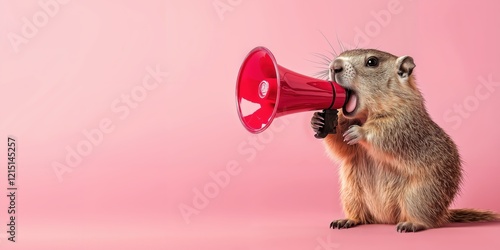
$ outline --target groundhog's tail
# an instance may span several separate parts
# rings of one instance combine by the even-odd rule
[[[500,214],[490,211],[479,210],[471,209],[450,209],[449,212],[449,221],[452,222],[479,222],[496,221],[500,220]]]

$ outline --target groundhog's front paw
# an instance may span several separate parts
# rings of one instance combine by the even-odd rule
[[[331,222],[330,224],[330,228],[335,229],[341,229],[341,228],[345,229],[353,227],[359,224],[357,221],[346,219],[342,219],[340,220],[336,220]]]
[[[366,139],[365,138],[365,134],[364,130],[361,126],[357,125],[351,125],[348,129],[343,135],[344,140],[348,145],[352,145],[356,144],[362,140]]]
[[[325,124],[324,118],[325,117],[321,116],[320,112],[315,112],[312,118],[311,119],[311,126],[315,133],[320,133],[323,128]]]

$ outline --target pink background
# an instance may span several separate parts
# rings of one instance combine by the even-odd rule
[[[330,49],[320,31],[340,50],[336,37],[346,45],[385,50],[397,55],[412,55],[417,65],[415,72],[430,114],[452,137],[460,148],[466,173],[461,194],[452,206],[500,210],[500,191],[498,150],[500,146],[499,114],[500,92],[500,70],[498,2],[494,1],[420,1],[400,0],[368,1],[268,1],[264,0],[68,1],[49,6],[50,17],[38,1],[0,1],[0,162],[6,162],[6,137],[13,134],[18,140],[18,230],[16,243],[7,242],[4,226],[7,222],[6,163],[0,173],[0,248],[5,249],[353,249],[382,248],[389,249],[464,248],[499,249],[500,224],[496,223],[455,225],[414,234],[397,234],[394,225],[371,225],[334,232],[328,227],[330,220],[342,217],[338,193],[337,166],[326,157],[321,141],[315,139],[308,125],[311,113],[301,113],[277,119],[263,135],[255,136],[244,130],[236,114],[234,93],[235,81],[241,61],[253,47],[263,45],[271,49],[281,65],[307,75],[316,73],[314,52],[327,54]],[[112,131],[108,133],[59,180],[54,169],[55,161],[66,165],[67,148],[75,148],[87,140],[83,132],[96,129],[103,118],[111,123]],[[169,75],[151,91],[137,92],[149,68],[157,67]],[[193,206],[196,190],[203,192],[206,186],[211,196],[187,219],[183,218],[178,206]],[[225,187],[215,186],[212,175],[225,170],[228,164],[238,164]],[[23,37],[24,18],[33,19],[40,25],[19,43],[12,43],[13,34]],[[144,94],[133,108],[124,105],[120,97],[133,93]],[[213,3],[227,6],[227,11],[219,15]],[[494,86],[485,87],[480,79],[491,77]],[[454,105],[464,105],[464,113],[456,113]],[[112,105],[120,105],[121,111],[113,110]]]

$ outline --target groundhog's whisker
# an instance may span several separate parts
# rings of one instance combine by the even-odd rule
[[[324,69],[326,70],[322,70],[314,74],[314,77],[322,79],[327,79],[329,75],[329,69]]]
[[[332,56],[331,62],[332,61],[337,57],[337,55],[330,51],[326,50],[324,50]]]
[[[307,61],[321,66],[314,66],[316,67],[321,68],[323,69],[328,67],[326,65],[325,67],[325,62],[320,62],[311,60],[305,59]]]
[[[328,58],[326,55],[319,53],[313,52],[312,55],[317,57],[322,60],[322,62],[326,63],[328,66],[332,60],[333,59]]]
[[[333,52],[329,52],[332,54],[333,58],[335,58],[339,55],[338,54],[328,39],[320,30],[321,35],[322,35],[329,45]]]
[[[340,40],[338,36],[338,33],[337,35],[337,40],[342,51],[343,52],[347,51],[346,50],[343,44]]]

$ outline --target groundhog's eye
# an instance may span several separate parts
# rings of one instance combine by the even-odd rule
[[[366,62],[366,66],[369,67],[377,67],[379,65],[379,61],[377,57],[369,57],[367,61]]]

